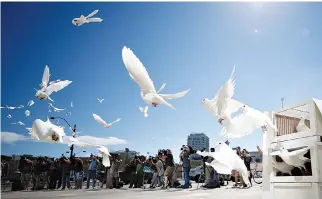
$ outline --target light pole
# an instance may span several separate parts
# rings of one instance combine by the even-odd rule
[[[50,117],[51,120],[57,119],[61,119],[64,120],[73,132],[72,137],[75,138],[76,136],[76,124],[75,124],[73,129],[70,124],[69,124],[67,120],[61,117]],[[74,145],[73,143],[70,148],[70,159],[72,159],[74,154],[73,155]]]
[[[282,96],[281,100],[282,104],[282,108],[283,110],[283,105],[284,99]]]

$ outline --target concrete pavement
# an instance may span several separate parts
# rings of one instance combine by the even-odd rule
[[[22,198],[39,199],[70,198],[68,199],[102,199],[111,198],[134,199],[164,199],[168,198],[173,199],[193,199],[197,198],[206,199],[220,198],[227,199],[261,199],[261,189],[260,185],[254,184],[252,188],[246,189],[231,188],[232,182],[230,185],[215,189],[196,189],[197,184],[192,184],[193,188],[189,189],[174,189],[164,190],[157,188],[152,190],[148,189],[129,189],[126,186],[118,190],[114,189],[113,190],[102,188],[104,189],[86,190],[85,189],[79,190],[49,191],[31,191],[9,192],[1,193],[1,197],[4,199],[18,199]]]

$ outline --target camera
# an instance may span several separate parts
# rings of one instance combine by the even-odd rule
[[[210,152],[215,152],[215,148],[210,148]]]

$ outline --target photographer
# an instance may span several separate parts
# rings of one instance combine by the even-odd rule
[[[185,146],[182,151],[180,155],[179,154],[180,159],[182,162],[183,169],[184,175],[184,179],[185,183],[179,188],[189,188],[190,184],[189,177],[190,167],[191,169],[190,161],[190,157],[192,150],[193,149],[189,146]]]
[[[20,160],[18,169],[20,170],[21,174],[21,181],[23,189],[23,190],[27,188],[28,188],[29,183],[31,178],[32,166],[33,162],[32,161],[28,159],[23,156]]]
[[[35,162],[33,169],[33,185],[32,190],[37,190],[41,189],[40,183],[41,181],[41,174],[43,170],[42,163],[43,163],[43,159],[42,157],[38,157]]]
[[[70,181],[70,177],[71,161],[69,159],[64,156],[63,155],[60,159],[60,162],[62,166],[62,190],[66,190],[65,189],[67,183],[67,188],[69,189],[71,188]]]
[[[157,161],[157,159],[153,157],[150,156],[147,162],[148,167],[150,168],[153,175],[152,178],[150,186],[150,188],[155,188],[155,185],[157,181],[158,174],[158,170],[156,165]]]
[[[162,159],[164,160],[166,169],[165,168],[164,179],[165,188],[169,187],[173,187],[174,182],[173,181],[173,175],[175,170],[175,166],[173,156],[170,150],[168,148],[163,154]]]
[[[246,167],[248,172],[248,176],[250,184],[252,187],[251,176],[251,172],[250,172],[251,170],[250,165],[252,161],[252,156],[251,158],[247,150],[245,149],[243,149],[241,155],[241,157],[244,161],[244,163]],[[248,187],[247,186],[244,182],[243,185],[244,187]]]
[[[164,186],[164,164],[162,160],[162,153],[159,152],[158,155],[158,159],[156,165],[158,174],[157,178],[158,180],[158,186]]]
[[[93,182],[93,189],[95,189],[96,179],[96,173],[99,163],[99,162],[96,157],[92,154],[91,153],[89,160],[89,165],[87,177],[87,185],[86,189],[89,189],[90,183],[91,178]]]
[[[83,179],[83,162],[82,160],[78,158],[74,158],[74,170],[76,174],[75,185],[75,189],[82,189]]]
[[[144,171],[144,166],[145,158],[144,156],[141,156],[137,157],[137,159],[136,172],[134,188],[140,188],[142,187],[144,182],[143,183]]]
[[[122,157],[118,154],[111,156],[113,157],[112,159],[111,168],[110,170],[113,184],[111,188],[115,188],[118,189],[120,188],[119,183],[119,171],[120,165],[122,161],[120,158]]]
[[[136,188],[135,185],[136,187],[135,183],[136,179],[136,169],[138,162],[138,158],[139,157],[135,156],[126,167],[126,168],[130,173],[130,183],[129,188],[132,188],[134,185],[134,188]]]

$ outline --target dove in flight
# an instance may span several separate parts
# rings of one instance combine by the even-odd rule
[[[114,124],[120,121],[122,119],[120,118],[119,118],[112,122],[108,124],[98,115],[93,113],[93,116],[96,121],[101,124],[106,128],[109,128]]]
[[[202,156],[210,156],[214,158],[214,159],[211,163],[207,163],[205,164],[211,166],[220,174],[226,174],[230,175],[232,171],[233,170],[237,170],[240,174],[244,180],[245,184],[250,184],[248,177],[248,172],[243,160],[224,142],[221,141],[216,144],[215,148],[215,152],[201,152],[199,151],[196,153]]]
[[[277,131],[277,128],[273,123],[269,117],[262,112],[261,112],[246,105],[241,106],[242,113],[238,115],[233,118],[227,117],[225,126],[222,129],[221,134],[226,137],[231,138],[239,138],[248,135],[252,133],[256,130],[260,128],[264,129],[268,126],[274,130],[275,131]]]
[[[10,123],[13,124],[17,124],[23,126],[25,125],[23,122],[19,121],[15,123]]]
[[[310,131],[310,128],[306,126],[305,122],[306,118],[305,117],[301,117],[301,118],[297,126],[296,125],[296,130],[297,132],[301,132]]]
[[[28,132],[28,134],[32,135],[32,128],[28,127],[30,128],[27,127],[26,129]]]
[[[296,167],[300,169],[305,169],[303,170],[307,173],[308,172],[306,169],[304,164],[307,162],[310,162],[310,159],[303,156],[309,151],[310,147],[307,147],[290,152],[283,146],[281,146],[280,149],[269,154],[272,156],[280,156],[285,163],[292,166]]]
[[[98,10],[93,11],[91,14],[90,14],[87,16],[86,17],[82,15],[78,18],[74,18],[72,21],[72,23],[76,26],[80,26],[86,23],[95,22],[100,22],[104,21],[100,18],[92,18],[94,15],[98,13]]]
[[[31,137],[34,139],[52,143],[63,143],[63,137],[66,136],[66,135],[63,128],[53,124],[49,121],[49,119],[45,122],[39,119],[36,119],[33,123],[31,133]]]
[[[89,144],[78,140],[78,139],[71,136],[65,136],[64,138],[63,136],[63,141],[66,145],[67,143],[69,147],[72,145],[74,145],[80,147],[95,147],[91,144]]]
[[[29,100],[27,106],[31,106],[35,103],[34,102],[33,100]]]
[[[9,114],[7,116],[7,118],[11,119],[9,118],[13,117]]]
[[[244,105],[239,102],[233,99],[232,98],[234,94],[235,88],[235,66],[234,66],[230,77],[226,83],[218,90],[214,98],[213,99],[203,98],[202,103],[207,110],[215,116],[220,118],[219,119],[218,121],[221,125],[224,119],[226,119],[230,118],[231,114],[238,111],[238,110]]]
[[[58,80],[56,80],[49,82],[49,85],[51,85],[55,83],[57,83],[61,81],[59,78]]]
[[[101,99],[97,98],[97,100],[101,103],[103,103],[104,99]]]
[[[11,110],[23,108],[25,107],[22,105],[16,107],[12,106],[7,106],[7,105],[4,107],[1,106],[1,108],[6,108]]]
[[[74,107],[73,102],[74,101],[72,101],[70,106],[73,107]]]
[[[159,106],[160,104],[164,104],[175,110],[175,107],[166,101],[165,99],[175,99],[184,97],[190,90],[191,89],[174,94],[161,94],[157,92],[154,86],[154,84],[149,75],[145,67],[132,51],[132,50],[124,46],[122,50],[122,55],[123,61],[127,70],[128,70],[130,76],[139,86],[141,90],[140,94],[142,99],[146,104],[151,105],[155,107]],[[165,84],[159,89],[159,91],[161,90],[162,91],[165,86]]]
[[[29,117],[30,116],[30,112],[31,111],[27,110],[25,112],[26,117]]]
[[[71,112],[66,112],[66,116],[71,115]]]
[[[66,108],[64,109],[60,109],[53,106],[52,103],[48,103],[50,107],[52,107],[54,111],[54,112],[58,112],[66,110]]]
[[[102,158],[102,163],[105,167],[109,167],[110,165],[110,160],[109,156],[111,156],[107,148],[107,147],[99,145],[96,145],[97,148],[99,152],[102,156],[103,160]]]
[[[60,81],[53,83],[48,86],[49,79],[50,75],[49,72],[49,68],[46,64],[42,80],[42,82],[40,85],[40,90],[35,89],[36,91],[36,97],[41,100],[46,99],[53,101],[49,96],[54,92],[57,92],[61,90],[73,82],[68,80]]]
[[[140,110],[143,114],[144,112],[144,117],[148,117],[148,106],[145,106],[145,108],[139,107]]]

